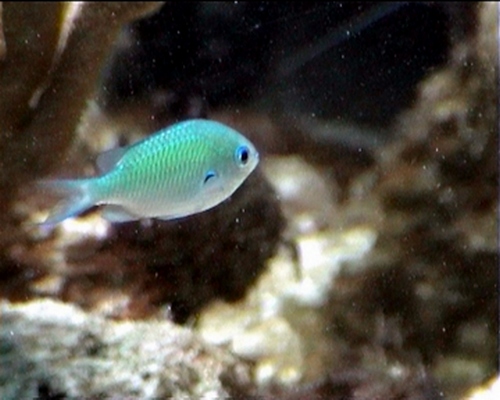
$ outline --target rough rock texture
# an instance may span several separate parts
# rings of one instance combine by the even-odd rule
[[[0,395],[1,399],[108,398],[118,399],[175,398],[223,398],[229,395],[220,378],[231,376],[232,385],[249,385],[249,371],[247,366],[226,352],[203,343],[188,329],[177,326],[169,322],[113,322],[94,315],[84,313],[76,307],[48,300],[42,300],[23,305],[13,305],[7,302],[0,303],[1,322],[0,331]]]

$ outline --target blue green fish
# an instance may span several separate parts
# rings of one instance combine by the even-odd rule
[[[214,207],[232,195],[259,163],[259,155],[252,143],[232,128],[214,121],[197,119],[178,123],[130,146],[111,150],[99,156],[97,163],[102,175],[86,179],[64,180],[46,180],[39,183],[43,188],[47,188],[64,197],[51,212],[43,224],[57,224],[68,218],[76,216],[95,205],[102,206],[102,217],[113,222],[121,222],[137,220],[143,218],[157,218],[167,220],[183,217],[198,213]]]

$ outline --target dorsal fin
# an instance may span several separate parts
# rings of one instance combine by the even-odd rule
[[[125,146],[127,147],[120,147],[109,150],[102,153],[97,157],[96,163],[99,170],[103,174],[108,172],[113,169],[116,165],[121,159],[129,147]]]

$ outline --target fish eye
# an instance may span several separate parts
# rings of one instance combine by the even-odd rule
[[[247,146],[243,145],[238,147],[235,154],[237,163],[241,166],[243,166],[247,164],[249,160],[250,154],[249,148]]]

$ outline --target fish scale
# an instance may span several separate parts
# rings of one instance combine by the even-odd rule
[[[226,199],[238,188],[258,164],[259,156],[253,144],[236,131],[225,125],[214,121],[197,119],[178,123],[128,147],[104,153],[97,163],[107,167],[103,175],[86,179],[42,181],[41,186],[57,192],[63,195],[63,199],[46,219],[45,224],[55,224],[67,218],[76,216],[94,205],[102,205],[102,217],[114,222],[122,222],[144,218],[172,219],[186,216],[210,209]]]

